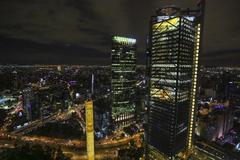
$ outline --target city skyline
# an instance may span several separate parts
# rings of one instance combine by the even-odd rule
[[[149,1],[125,0],[22,0],[0,0],[0,7],[0,160],[101,160],[239,160],[240,156],[240,65],[238,61],[240,57],[240,26],[237,18],[240,2],[236,0],[225,1],[209,0],[153,0]]]
[[[192,8],[196,1],[190,2],[185,0],[181,1],[168,0],[158,1],[152,1],[148,4],[143,1],[105,1],[101,2],[91,1],[56,1],[46,2],[37,0],[33,2],[25,1],[21,4],[14,0],[8,1],[4,0],[0,2],[1,21],[0,30],[0,49],[2,56],[0,60],[0,64],[14,63],[15,64],[95,64],[106,65],[110,64],[110,60],[111,36],[115,34],[135,38],[138,42],[138,51],[137,49],[138,64],[145,64],[145,58],[146,40],[149,21],[149,18],[154,10],[169,4],[175,4],[184,8]],[[238,1],[234,0],[234,3],[230,2],[208,1],[206,8],[206,25],[203,48],[204,48],[200,63],[207,65],[238,65],[237,59],[239,58],[239,49],[238,44],[240,40],[239,27],[238,20],[236,19],[238,11]],[[136,12],[138,10],[143,12]]]

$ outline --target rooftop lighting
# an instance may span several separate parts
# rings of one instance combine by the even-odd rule
[[[115,36],[114,35],[113,40],[119,43],[128,44],[136,44],[136,39],[129,38],[117,36]]]

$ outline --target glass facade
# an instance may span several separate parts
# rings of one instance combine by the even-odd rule
[[[157,15],[153,16],[150,23],[149,52],[149,61],[148,68],[149,76],[148,121],[147,140],[149,145],[165,155],[170,157],[175,155],[182,151],[187,150],[188,144],[192,145],[192,139],[190,139],[190,129],[192,138],[193,119],[195,110],[195,103],[196,81],[197,69],[198,56],[196,59],[196,47],[198,44],[196,43],[198,30],[195,16],[182,13],[179,8],[169,7],[167,8],[163,8],[157,11]]]
[[[114,36],[113,39],[112,50],[111,55],[112,59],[112,63],[111,67],[112,77],[111,84],[113,97],[112,102],[112,117],[118,126],[121,126],[128,125],[130,122],[134,117],[134,111],[135,105],[133,100],[135,92],[135,87],[136,81],[135,77],[136,71],[136,40],[134,39],[124,37]]]

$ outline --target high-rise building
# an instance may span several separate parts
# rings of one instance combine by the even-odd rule
[[[112,118],[116,125],[116,127],[120,127],[128,125],[133,121],[134,117],[134,111],[135,105],[133,99],[134,93],[135,95],[135,86],[136,82],[135,78],[136,70],[136,39],[128,38],[124,37],[114,36],[112,40],[112,49],[111,56],[112,60],[111,69],[111,77],[112,75],[111,84],[113,98],[112,101]]]
[[[147,152],[152,153],[158,152],[170,159],[180,153],[192,148],[195,114],[196,110],[195,103],[198,68],[198,59],[200,48],[201,19],[202,10],[200,8],[196,10],[192,11],[188,9],[184,10],[174,6],[167,7],[161,8],[151,17],[150,26],[150,33],[148,41],[148,55],[149,59],[148,64],[149,85],[148,96],[148,126],[146,130],[146,138],[148,145]],[[150,160],[155,158],[150,154],[148,154]]]
[[[23,102],[24,110],[27,116],[27,120],[30,121],[32,121],[32,103],[31,103],[33,99],[33,93],[31,89],[32,88],[28,88],[24,90],[23,91]]]

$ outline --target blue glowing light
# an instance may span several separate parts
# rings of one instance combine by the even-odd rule
[[[236,150],[240,151],[240,143],[238,143],[235,148],[236,148]]]
[[[216,109],[224,109],[224,106],[222,105],[218,105],[213,107]]]

